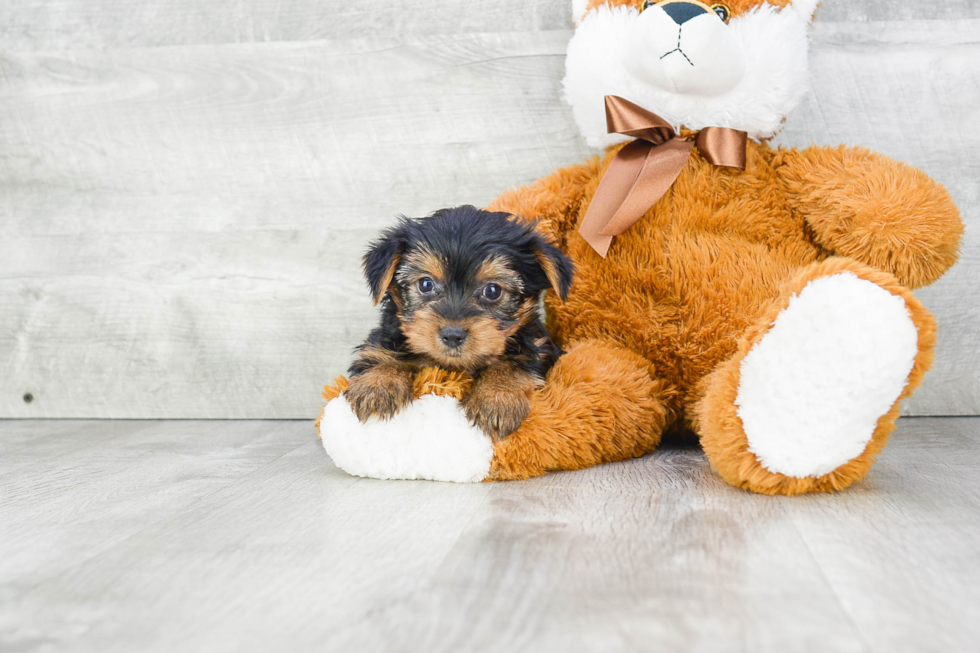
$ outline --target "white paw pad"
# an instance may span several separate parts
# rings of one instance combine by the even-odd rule
[[[779,315],[768,333],[755,345],[742,362],[736,406],[748,441],[748,448],[767,470],[798,478],[823,476],[860,455],[871,440],[879,418],[887,412],[902,393],[918,352],[918,333],[903,299],[849,272],[811,281]]]
[[[338,467],[351,475],[383,479],[428,480],[465,483],[482,481],[487,477],[494,451],[490,438],[468,422],[458,401],[450,397],[427,395],[410,404],[387,422],[373,418],[362,424],[342,395],[326,404],[321,417],[320,430],[323,446]]]

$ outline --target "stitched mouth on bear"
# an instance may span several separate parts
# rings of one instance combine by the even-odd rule
[[[674,93],[712,97],[721,95],[735,87],[745,74],[746,61],[744,51],[734,32],[720,14],[706,4],[682,0],[669,0],[647,6],[636,18],[629,39],[627,67],[634,76],[661,89]]]

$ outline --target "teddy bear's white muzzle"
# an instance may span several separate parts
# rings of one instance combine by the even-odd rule
[[[722,95],[735,87],[745,74],[746,56],[741,44],[727,24],[701,2],[671,2],[665,5],[657,4],[643,11],[634,23],[629,37],[627,67],[632,75],[663,90],[673,93],[710,97]]]

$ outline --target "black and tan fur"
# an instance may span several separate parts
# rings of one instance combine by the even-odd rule
[[[508,214],[489,212],[466,206],[439,211],[424,219],[403,218],[372,244],[364,259],[365,274],[376,302],[382,305],[381,323],[360,347],[349,371],[351,379],[345,395],[361,421],[373,416],[390,417],[412,400],[412,379],[421,368],[434,367],[470,373],[475,383],[462,402],[471,421],[497,439],[515,431],[528,413],[532,391],[541,386],[548,371],[561,353],[539,318],[537,307],[541,293],[550,287],[562,298],[567,296],[572,277],[572,263],[529,224],[519,222]]]

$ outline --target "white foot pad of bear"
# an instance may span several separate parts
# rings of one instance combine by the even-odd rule
[[[861,454],[871,439],[879,419],[890,409],[904,389],[918,351],[918,333],[903,299],[849,272],[813,280],[781,312],[772,327],[742,360],[736,405],[748,442],[748,448],[765,468],[773,472],[799,478],[823,476]]]
[[[487,477],[494,451],[490,438],[468,421],[458,401],[450,397],[427,395],[413,402],[388,421],[373,418],[364,424],[358,420],[343,394],[342,395],[326,404],[321,417],[320,430],[323,446],[338,467],[351,475],[382,479],[426,480],[466,483],[482,481]]]

